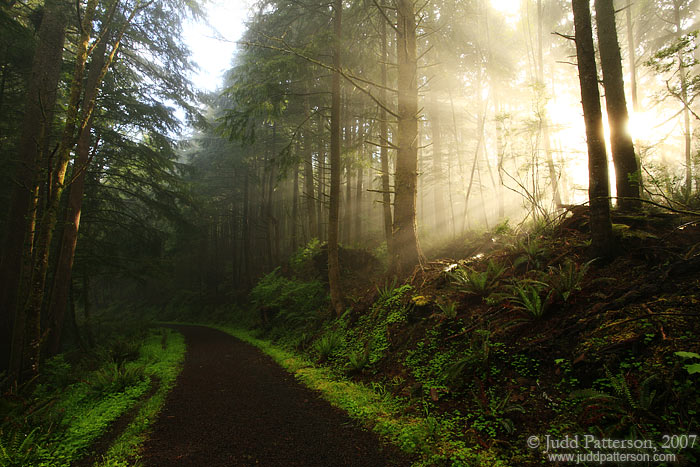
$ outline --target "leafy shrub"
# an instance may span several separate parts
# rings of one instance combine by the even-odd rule
[[[679,357],[686,361],[690,360],[693,362],[684,365],[684,369],[688,372],[689,375],[700,373],[700,363],[696,362],[700,359],[700,354],[692,352],[682,351],[678,351],[673,354]]]
[[[41,376],[44,383],[51,387],[60,389],[65,387],[73,381],[72,369],[70,364],[65,359],[64,354],[59,354],[49,359],[44,363]]]
[[[106,360],[119,366],[123,365],[127,362],[135,361],[139,357],[140,343],[139,341],[116,340],[107,348]]]
[[[313,268],[313,258],[321,252],[321,243],[318,238],[313,238],[305,245],[298,248],[289,260],[290,265],[296,276],[297,275],[301,275],[305,277],[312,275],[309,270]]]
[[[259,307],[264,307],[275,311],[276,315],[271,318],[277,323],[292,329],[297,329],[317,320],[319,315],[319,311],[328,308],[328,294],[323,284],[317,280],[306,282],[281,276],[278,268],[262,278],[255,286],[250,294],[251,300]]]
[[[465,268],[459,267],[452,270],[448,273],[451,280],[461,292],[472,294],[484,297],[491,293],[497,287],[499,279],[505,270],[505,266],[498,264],[489,259],[486,271],[477,271],[469,267]]]

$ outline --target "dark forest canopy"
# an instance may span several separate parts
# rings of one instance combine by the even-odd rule
[[[43,356],[59,351],[66,311],[77,303],[89,313],[90,303],[133,296],[150,303],[165,299],[225,301],[244,291],[300,248],[315,240],[327,246],[332,307],[341,314],[345,300],[337,246],[368,248],[385,261],[388,274],[404,278],[425,261],[446,254],[470,232],[523,223],[549,224],[575,205],[591,205],[592,256],[612,254],[610,208],[632,212],[656,203],[680,212],[697,209],[700,183],[697,167],[697,2],[693,0],[636,1],[630,5],[553,0],[493,1],[290,2],[265,0],[254,4],[236,54],[219,92],[199,96],[191,83],[192,58],[182,36],[183,21],[204,21],[204,2],[47,0],[2,3],[0,21],[2,74],[0,78],[1,198],[8,210],[1,231],[2,368],[13,380],[32,376]]]

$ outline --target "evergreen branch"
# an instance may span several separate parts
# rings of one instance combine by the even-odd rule
[[[399,33],[398,28],[388,16],[384,10],[384,8],[379,5],[377,1],[378,0],[372,0],[374,4],[377,8],[388,24],[398,33]]]
[[[249,46],[262,48],[286,53],[290,53],[311,63],[337,73],[350,83],[357,89],[365,94],[381,108],[394,117],[399,118],[399,114],[392,110],[372,94],[371,90],[364,88],[355,81],[365,82],[374,86],[386,89],[390,89],[377,84],[348,74],[340,68],[338,69],[319,60],[314,59],[291,47],[282,39],[267,37],[270,39],[282,43],[286,48],[272,46],[255,42],[244,41],[242,44]],[[396,92],[394,89],[390,91]]]

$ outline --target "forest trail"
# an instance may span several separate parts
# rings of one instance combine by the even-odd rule
[[[183,369],[158,419],[153,426],[152,434],[142,449],[143,462],[148,467],[187,466],[209,467],[258,465],[275,466],[369,466],[402,465],[406,463],[394,449],[383,445],[374,434],[360,428],[342,412],[299,383],[272,360],[254,347],[218,330],[197,326],[175,326],[186,338],[187,350]]]

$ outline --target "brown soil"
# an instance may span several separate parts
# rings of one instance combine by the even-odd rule
[[[342,412],[319,398],[318,394],[299,384],[292,376],[255,348],[220,331],[198,326],[176,326],[177,330],[184,334],[188,348],[183,369],[142,451],[143,464],[154,467],[177,466],[202,466],[206,467],[256,465],[279,466],[319,466],[342,465],[365,466],[403,465],[409,463],[393,448],[385,445],[372,433],[362,429]]]

